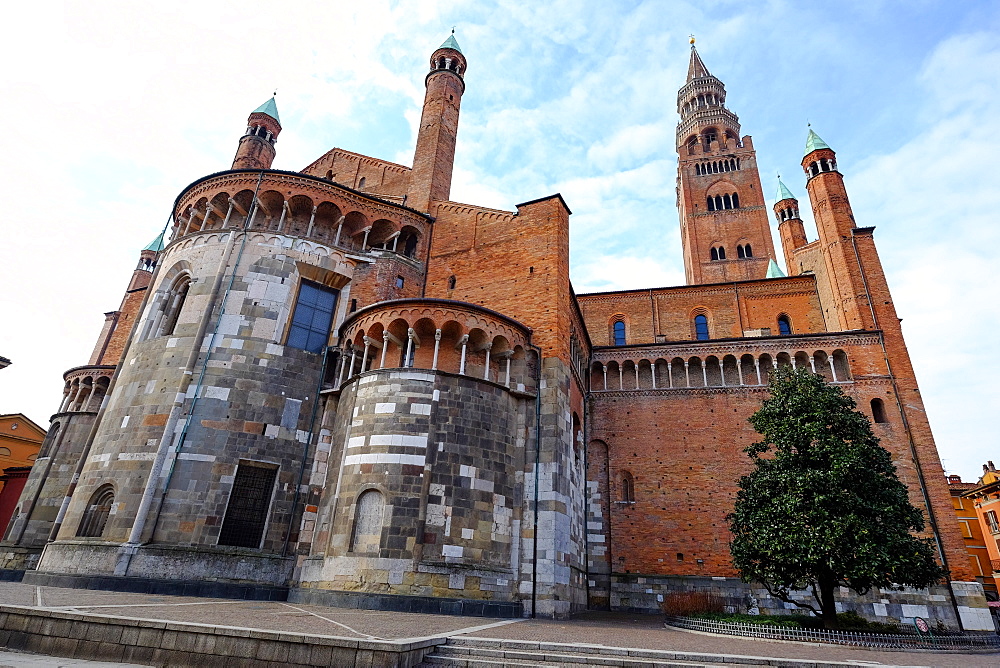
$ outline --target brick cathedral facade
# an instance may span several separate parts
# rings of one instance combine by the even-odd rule
[[[37,583],[284,598],[308,602],[495,615],[566,615],[586,607],[654,611],[671,591],[699,588],[719,591],[738,607],[752,596],[771,609],[782,605],[739,580],[729,560],[727,524],[739,477],[751,466],[742,449],[756,438],[746,420],[764,399],[769,372],[777,365],[805,366],[840,386],[867,412],[927,522],[952,581],[929,591],[882,592],[843,603],[872,617],[897,620],[920,613],[954,627],[992,629],[981,588],[969,570],[945,480],[870,227],[857,226],[834,151],[810,130],[801,167],[819,239],[808,242],[797,200],[783,183],[769,213],[751,141],[726,103],[726,91],[692,46],[687,80],[678,92],[677,189],[686,285],[577,295],[569,280],[569,207],[559,194],[525,201],[512,213],[449,200],[467,61],[453,35],[432,54],[412,168],[334,148],[297,173],[271,169],[281,125],[273,98],[251,114],[231,169],[199,178],[178,194],[168,235],[145,248],[120,310],[110,313],[91,362],[66,372],[64,397],[0,548],[1,567]],[[770,213],[777,217],[782,255],[773,248]]]

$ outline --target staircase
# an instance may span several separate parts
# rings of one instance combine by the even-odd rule
[[[858,665],[850,663],[691,653],[590,645],[506,640],[457,636],[449,638],[447,643],[439,646],[422,661],[420,668],[438,668],[444,666],[468,668],[498,668],[502,667],[539,668],[590,666],[610,666],[622,668],[712,668],[732,667],[749,668],[756,666],[795,668],[814,668]]]

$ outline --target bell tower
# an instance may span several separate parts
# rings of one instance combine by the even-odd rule
[[[236,155],[231,169],[270,169],[275,155],[275,143],[281,128],[274,96],[252,112],[249,117],[246,131],[240,141]]]
[[[676,134],[678,161],[677,190],[686,279],[688,284],[701,284],[765,278],[770,260],[776,257],[753,147],[749,135],[740,139],[740,124],[737,116],[725,106],[726,92],[724,84],[708,71],[692,41],[687,81],[678,91],[677,108],[680,118]]]
[[[420,211],[428,211],[431,201],[444,201],[449,199],[453,168],[461,100],[465,89],[464,78],[467,63],[453,33],[430,57],[430,70],[425,79],[426,93],[420,123],[407,200],[408,205]]]

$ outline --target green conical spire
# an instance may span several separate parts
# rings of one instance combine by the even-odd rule
[[[769,263],[768,268],[766,273],[765,278],[778,278],[787,276],[780,268],[773,258],[768,261]]]
[[[262,113],[268,115],[280,124],[275,98],[272,97],[252,112],[253,113]]]
[[[157,237],[144,248],[141,250],[148,251],[159,252],[163,250],[165,246],[164,241],[164,235],[162,232]]]
[[[810,126],[804,155],[807,155],[813,151],[824,148],[832,150],[830,146],[817,135]]]
[[[778,188],[775,202],[781,201],[787,199],[791,199],[795,200],[797,199],[783,183],[779,176],[778,181]]]
[[[462,53],[461,49],[458,44],[453,32],[442,44],[438,49],[451,49]]]

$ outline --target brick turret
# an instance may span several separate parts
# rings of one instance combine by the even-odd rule
[[[269,169],[273,162],[275,155],[274,145],[281,128],[274,96],[260,106],[250,114],[246,131],[240,141],[238,149],[232,165],[232,169]]]
[[[837,320],[829,322],[829,327],[844,330],[876,328],[866,293],[866,288],[856,254],[854,240],[856,225],[842,176],[837,168],[836,153],[810,128],[804,158],[801,164],[808,178],[807,187],[830,285],[833,307]]]
[[[453,34],[431,55],[430,70],[425,79],[426,93],[420,122],[407,202],[409,206],[421,211],[428,211],[431,201],[444,201],[449,200],[461,100],[465,87],[463,79],[467,63]]]
[[[779,179],[776,200],[773,209],[779,225],[779,230],[786,267],[789,276],[796,275],[800,272],[794,261],[794,250],[807,244],[807,239],[804,228],[803,222],[800,217],[798,200]]]

